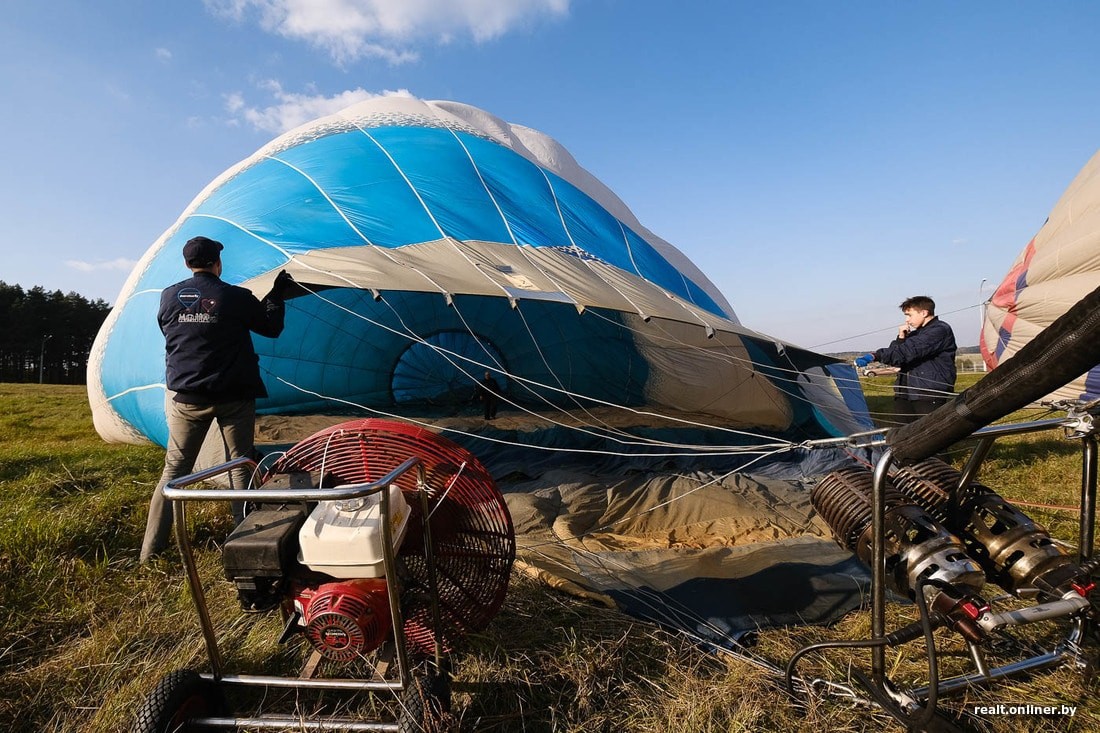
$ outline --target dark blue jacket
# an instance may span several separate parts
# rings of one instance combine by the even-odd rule
[[[250,331],[273,339],[283,331],[285,309],[281,298],[267,297],[261,302],[247,289],[225,283],[212,273],[198,272],[193,277],[169,287],[162,292],[158,321],[165,338],[166,354],[166,386],[176,393],[175,400],[182,403],[204,405],[266,396]]]
[[[955,359],[957,348],[951,327],[934,316],[927,324],[910,332],[905,339],[896,339],[887,347],[873,352],[876,360],[884,364],[900,368],[895,387],[895,397],[911,400],[941,398],[946,397],[945,392],[953,392],[956,379]]]

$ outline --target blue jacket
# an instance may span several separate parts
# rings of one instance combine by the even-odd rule
[[[910,400],[942,398],[946,397],[945,392],[953,392],[956,379],[955,359],[957,347],[951,326],[934,316],[927,324],[910,332],[905,339],[896,339],[888,346],[873,352],[876,360],[884,364],[900,368],[895,387],[895,397]]]
[[[168,389],[176,392],[175,400],[182,403],[206,405],[268,396],[260,375],[250,331],[273,339],[283,331],[285,309],[282,299],[268,296],[261,302],[247,289],[225,283],[212,273],[198,272],[193,277],[169,287],[162,292],[158,321],[165,338],[166,354],[166,382]]]

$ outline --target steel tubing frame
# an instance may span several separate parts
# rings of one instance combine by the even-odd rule
[[[873,470],[872,509],[872,548],[871,631],[873,640],[884,640],[886,635],[885,608],[886,604],[885,523],[887,475],[893,462],[892,449],[886,448]],[[1009,677],[1057,666],[1074,657],[1086,630],[1086,620],[1077,617],[1065,639],[1053,651],[990,670],[988,674],[962,675],[940,681],[936,689],[938,695],[948,694]],[[1093,556],[1097,485],[1097,439],[1090,420],[1081,435],[1082,447],[1082,467],[1078,559],[1083,563]],[[1072,417],[996,426],[989,426],[975,431],[971,436],[979,439],[962,472],[958,489],[969,485],[976,477],[996,438],[1058,428],[1080,428],[1080,423]],[[885,645],[872,647],[872,681],[886,691]],[[928,686],[909,693],[919,700],[927,700],[930,691]]]

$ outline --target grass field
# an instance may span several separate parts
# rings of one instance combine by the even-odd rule
[[[158,448],[107,445],[94,433],[83,387],[0,384],[0,679],[0,731],[125,731],[140,703],[162,674],[182,666],[205,670],[206,656],[178,558],[173,552],[152,566],[138,566],[137,557],[148,499],[160,471],[163,452]],[[888,715],[841,696],[791,699],[774,673],[739,657],[706,652],[683,637],[560,593],[516,573],[503,611],[485,631],[470,638],[457,656],[454,710],[465,731],[623,731],[689,733],[709,731],[836,731],[903,730]],[[1050,431],[998,442],[982,473],[982,481],[1009,499],[1028,503],[1025,511],[1064,541],[1075,541],[1081,458],[1078,444]],[[249,672],[287,674],[297,666],[296,653],[276,646],[278,619],[241,615],[228,583],[220,580],[217,541],[230,530],[228,512],[206,505],[192,516],[200,564],[209,582],[211,609],[231,667]],[[967,721],[970,728],[983,731],[1100,731],[1100,708],[1092,679],[1066,669],[1028,679],[1008,681],[944,705],[959,711],[976,702],[1076,706],[1075,716],[987,716]],[[802,646],[822,641],[867,638],[869,614],[856,611],[829,628],[803,627],[761,632],[752,653],[781,666]],[[850,670],[869,666],[866,650],[834,650],[804,658],[801,674],[850,684]],[[888,675],[904,685],[923,685],[928,671],[920,642],[887,651]],[[966,650],[950,632],[939,630],[936,639],[945,673],[967,668]],[[863,384],[873,412],[889,411],[889,378],[873,378]],[[890,628],[917,618],[911,606],[890,607]],[[323,700],[301,698],[286,701],[308,717]],[[1056,639],[1057,629],[1036,624],[1035,642]],[[981,375],[967,375],[961,389]]]

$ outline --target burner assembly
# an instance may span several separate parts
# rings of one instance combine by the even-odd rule
[[[834,540],[872,569],[872,639],[815,644],[798,651],[787,664],[788,691],[796,695],[796,668],[805,654],[833,647],[868,647],[872,654],[871,675],[852,671],[874,701],[913,730],[943,729],[936,708],[938,698],[1015,676],[1067,665],[1085,670],[1082,646],[1100,619],[1093,576],[1100,568],[1100,558],[1092,556],[1097,482],[1097,443],[1092,412],[1098,404],[1060,403],[1068,417],[1020,425],[992,426],[974,432],[979,442],[962,472],[937,458],[925,458],[900,467],[892,464],[892,451],[887,449],[874,467],[849,467],[834,471],[819,481],[811,495],[812,506],[833,532]],[[1076,555],[1020,509],[991,488],[973,479],[998,436],[1061,428],[1067,437],[1082,445],[1081,520]],[[1063,624],[1065,637],[1051,649],[993,668],[987,661],[990,651],[1011,638],[1012,629],[1039,622]],[[926,686],[909,689],[890,680],[885,673],[885,650],[925,638],[930,680]],[[958,634],[968,649],[974,672],[940,680],[933,629],[946,628]],[[886,591],[916,603],[920,620],[889,632],[885,626]]]

